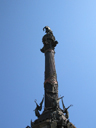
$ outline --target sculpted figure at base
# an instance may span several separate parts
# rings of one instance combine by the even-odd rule
[[[35,114],[38,118],[40,115],[39,111],[43,110],[42,109],[42,105],[44,100],[44,96],[39,106],[36,101],[35,99],[36,106],[35,111],[34,109],[35,113]]]
[[[68,109],[72,106],[74,105],[71,105],[66,108],[65,107],[63,100],[64,99],[60,99],[62,100],[62,104],[63,108],[62,112],[65,113],[65,117],[68,119],[69,118],[69,114]]]

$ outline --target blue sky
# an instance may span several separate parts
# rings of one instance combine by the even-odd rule
[[[44,54],[39,51],[43,46],[42,42],[42,38],[45,33],[42,30],[44,26],[48,25],[52,30],[54,34],[56,39],[59,43],[55,49],[55,61],[57,74],[57,78],[59,87],[59,95],[64,96],[64,102],[66,107],[71,104],[74,106],[69,109],[69,118],[72,123],[78,128],[91,128],[89,127],[95,128],[96,126],[95,122],[96,110],[96,47],[96,0],[59,0],[52,1],[38,0],[0,0],[0,127],[5,128],[5,127],[24,128],[28,125],[30,125],[30,121],[32,118],[33,122],[36,119],[34,111],[36,104],[35,106],[34,100],[37,99],[37,103],[40,103],[44,94],[44,82],[45,58]],[[62,106],[60,101],[60,105],[62,109]]]

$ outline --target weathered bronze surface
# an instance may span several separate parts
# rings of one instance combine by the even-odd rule
[[[26,128],[38,128],[36,127],[43,128],[77,128],[70,122],[69,121],[69,117],[68,108],[72,106],[73,105],[71,105],[66,108],[63,101],[63,97],[58,98],[58,85],[56,72],[55,65],[54,54],[55,54],[54,50],[56,46],[58,43],[55,39],[55,38],[51,29],[47,26],[46,25],[43,29],[47,33],[43,36],[42,41],[44,46],[43,47],[41,50],[41,52],[45,54],[45,80],[44,85],[45,95],[42,100],[39,106],[35,100],[35,104],[36,102],[35,114],[38,118],[38,119],[33,122],[31,121],[31,126],[27,126]],[[40,110],[41,112],[43,102],[45,99],[45,105],[44,110],[42,114],[39,113]],[[63,111],[59,106],[59,101],[62,100]]]

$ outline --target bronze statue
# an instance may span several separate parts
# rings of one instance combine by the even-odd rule
[[[55,38],[51,29],[47,26],[46,25],[43,29],[43,32],[45,30],[46,35],[43,36],[42,41],[44,45],[45,46],[41,49],[41,53],[42,51],[44,53],[47,49],[52,48],[54,49],[54,46],[55,48],[58,43],[55,39]]]
[[[44,29],[47,34],[52,34],[53,36],[53,33],[51,29],[49,28],[51,27],[45,26],[43,29],[44,32]]]

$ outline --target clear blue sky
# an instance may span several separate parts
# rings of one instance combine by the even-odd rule
[[[56,68],[57,74],[57,78],[59,86],[59,95],[64,96],[64,102],[66,107],[71,104],[74,106],[69,109],[69,118],[72,123],[78,128],[96,128],[96,65],[96,0],[33,0],[0,0],[0,128],[24,128],[28,125],[30,125],[30,121],[32,118],[33,122],[36,119],[34,111],[36,105],[35,105],[34,101],[36,98],[39,104],[44,94],[44,78],[45,58],[44,54],[39,51],[43,46],[42,41],[42,37],[45,33],[42,30],[44,26],[48,25],[52,30],[56,38],[59,43],[54,51],[56,52],[55,57]],[[62,106],[60,101],[60,105],[62,109]]]

